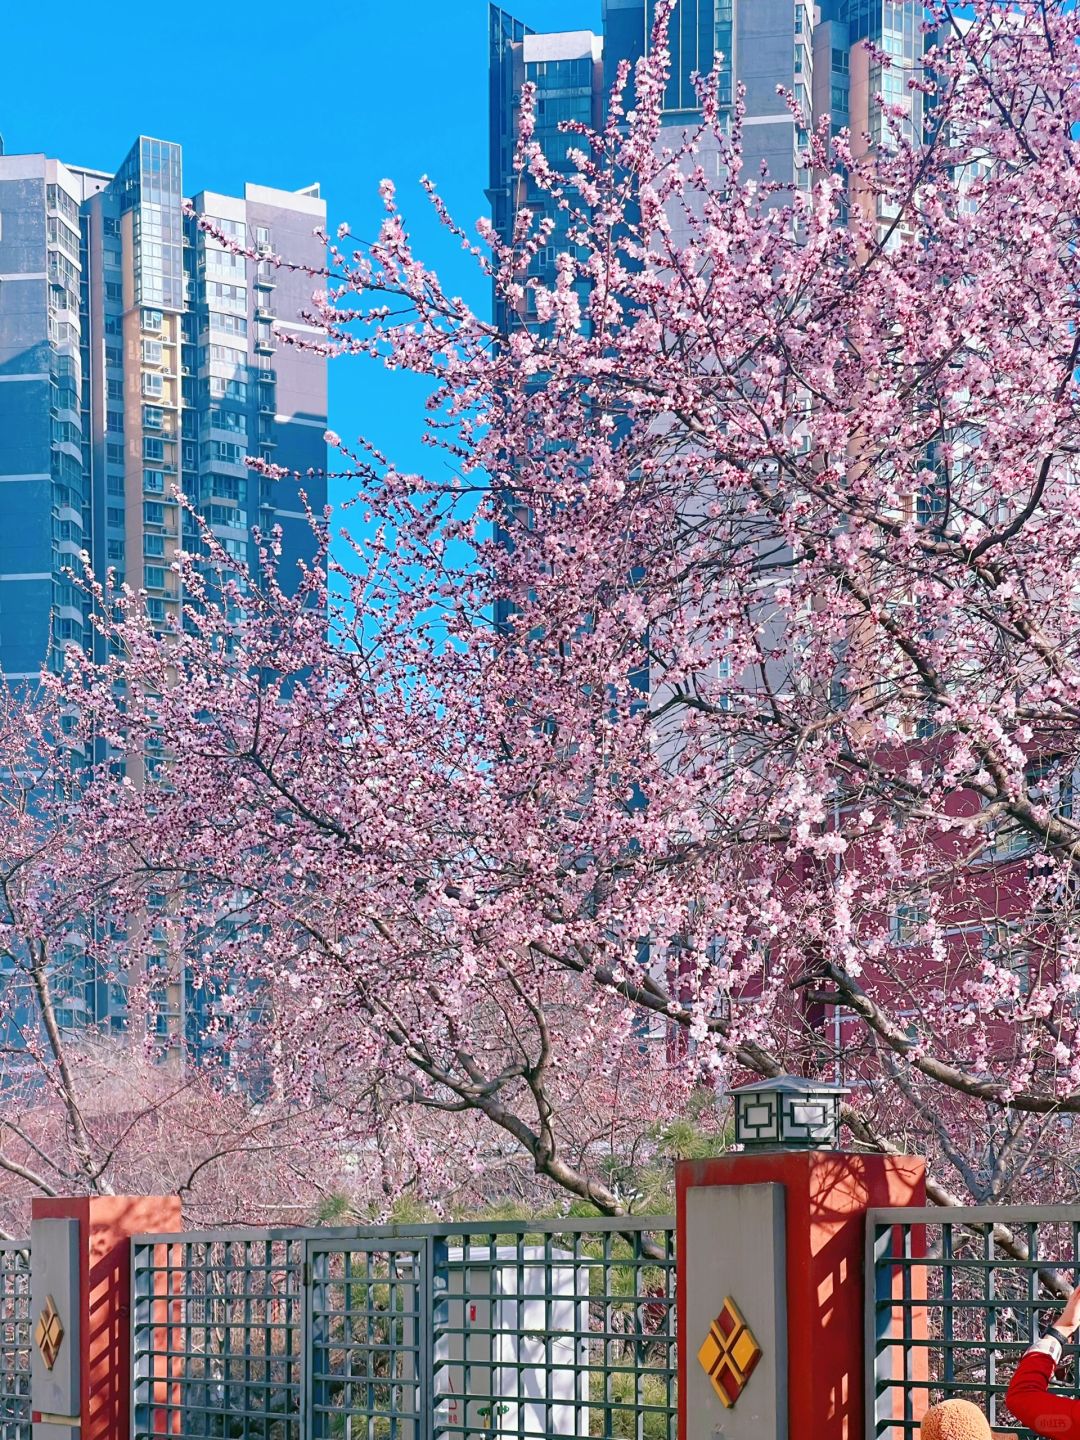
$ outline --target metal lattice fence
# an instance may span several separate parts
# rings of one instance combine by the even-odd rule
[[[641,1440],[676,1440],[676,1394],[674,1221],[662,1219],[527,1221],[359,1230],[280,1231],[137,1238],[133,1243],[134,1435],[281,1440],[321,1437],[362,1440],[464,1440],[486,1432],[522,1440],[601,1436]]]
[[[435,1266],[441,1287],[436,1296],[435,1352],[436,1436],[461,1440],[487,1428],[498,1434],[542,1440],[550,1436],[634,1437],[638,1440],[676,1440],[675,1258],[673,1220],[647,1220],[630,1231],[623,1222],[561,1222],[543,1233],[526,1224],[509,1229],[471,1227],[440,1239]]]
[[[312,1437],[392,1437],[396,1440],[417,1440],[428,1433],[432,1323],[430,1241],[422,1238],[330,1237],[309,1242],[308,1353],[308,1434]]]
[[[30,1364],[31,1325],[30,1306],[30,1247],[28,1242],[0,1241],[0,1440],[31,1440]]]
[[[289,1232],[223,1232],[161,1239],[139,1238],[132,1241],[132,1304],[133,1432],[135,1436],[233,1437],[237,1440],[301,1440],[302,1403],[305,1241]]]
[[[1080,1206],[1049,1206],[871,1210],[867,1217],[867,1434],[877,1440],[907,1440],[918,1435],[920,1417],[929,1405],[947,1397],[969,1398],[987,1414],[994,1433],[1015,1437],[1031,1435],[1009,1418],[1003,1398],[1017,1360],[1032,1341],[1045,1331],[1064,1302],[1046,1287],[1053,1276],[1071,1286],[1080,1270]],[[1060,1375],[1057,1388],[1080,1399],[1080,1373],[1075,1362]]]

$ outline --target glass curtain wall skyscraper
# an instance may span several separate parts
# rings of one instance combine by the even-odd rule
[[[596,128],[603,122],[602,41],[589,30],[536,34],[494,5],[490,12],[490,173],[488,195],[498,233],[507,237],[512,233],[515,215],[524,207],[550,222],[552,234],[530,263],[529,273],[548,285],[554,283],[557,256],[570,248],[567,213],[551,205],[548,197],[527,174],[516,173],[514,165],[522,86],[529,81],[535,88],[535,137],[552,169],[568,175],[575,167],[569,156],[578,138],[559,129],[563,122],[577,121]],[[534,325],[535,315],[523,310],[521,319]],[[509,317],[500,312],[500,324],[509,323]]]

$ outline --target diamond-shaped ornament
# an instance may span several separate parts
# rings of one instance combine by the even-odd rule
[[[64,1337],[65,1331],[53,1298],[50,1294],[37,1322],[35,1330],[35,1341],[47,1367],[51,1371],[55,1364]]]
[[[714,1320],[698,1353],[698,1358],[717,1394],[726,1408],[730,1408],[736,1403],[762,1354],[758,1342],[732,1299],[728,1296],[718,1317]]]

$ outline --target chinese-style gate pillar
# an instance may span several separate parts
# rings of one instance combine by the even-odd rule
[[[736,1092],[736,1137],[746,1148],[740,1153],[676,1165],[679,1436],[684,1440],[861,1440],[864,1424],[865,1322],[864,1295],[865,1213],[871,1208],[925,1205],[925,1163],[916,1157],[851,1154],[827,1147],[837,1136],[840,1088],[785,1077]],[[912,1312],[913,1337],[925,1336],[925,1310]]]
[[[181,1205],[177,1197],[108,1197],[42,1198],[32,1201],[31,1246],[31,1398],[34,1440],[129,1440],[132,1384],[130,1238],[136,1234],[178,1232],[181,1227]]]

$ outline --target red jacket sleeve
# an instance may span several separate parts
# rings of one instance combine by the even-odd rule
[[[1048,1387],[1054,1373],[1055,1365],[1050,1355],[1040,1352],[1029,1352],[1020,1360],[1006,1394],[1006,1404],[1017,1420],[1047,1440],[1080,1440],[1080,1402],[1049,1392]]]

